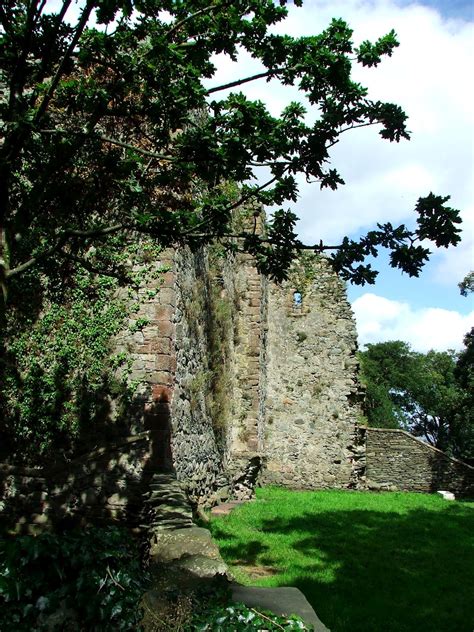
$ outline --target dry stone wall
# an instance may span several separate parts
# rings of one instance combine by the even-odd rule
[[[451,457],[402,430],[367,428],[360,431],[366,435],[366,484],[369,489],[380,490],[384,489],[423,492],[427,493],[442,490],[450,491],[460,496],[474,497],[474,468],[465,463]]]

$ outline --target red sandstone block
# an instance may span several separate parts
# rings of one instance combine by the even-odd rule
[[[245,311],[246,315],[248,314],[251,315],[260,315],[261,312],[260,307],[261,306],[248,306]]]
[[[165,287],[161,289],[160,290],[159,295],[159,299],[161,304],[168,304],[174,307],[175,306],[176,298],[175,292],[173,288],[169,288]]]
[[[159,354],[156,356],[155,367],[158,371],[165,371],[174,373],[176,369],[176,358],[169,354]]]
[[[171,398],[171,387],[159,384],[154,384],[152,387],[152,397],[155,402],[169,402]],[[149,406],[149,404],[146,405]]]
[[[158,338],[150,348],[149,353],[155,353],[159,355],[161,354],[166,355],[172,354],[174,350],[174,346],[172,342],[171,338]]]
[[[155,331],[151,330],[151,331],[144,330],[143,334],[145,338],[145,343],[150,342],[156,343],[160,338],[172,338],[174,334],[174,325],[168,321],[163,320],[158,323]]]
[[[171,305],[166,305],[156,304],[154,311],[154,319],[157,321],[166,321],[170,322],[173,315],[174,310]]]
[[[258,392],[257,393],[253,395],[250,401],[250,403],[251,409],[256,410],[258,410],[259,409],[260,399]]]
[[[172,271],[168,271],[161,276],[161,287],[164,288],[170,288],[174,287],[175,279],[175,273]]]
[[[248,371],[253,377],[253,375],[257,375],[259,374],[260,364],[260,359],[261,358],[253,356],[255,357],[249,357],[247,360],[247,365]]]
[[[258,449],[258,440],[253,438],[251,438],[246,441],[246,445],[249,450],[256,452]]]
[[[174,380],[174,376],[170,372],[162,371],[156,371],[149,376],[149,381],[153,384],[157,384],[167,386],[171,386]]]

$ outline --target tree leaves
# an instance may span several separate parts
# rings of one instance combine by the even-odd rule
[[[296,38],[270,32],[270,27],[286,18],[287,8],[270,0],[217,0],[209,5],[202,0],[89,0],[76,24],[69,25],[60,13],[32,13],[26,4],[12,1],[4,10],[0,72],[8,93],[0,105],[4,122],[4,141],[0,148],[0,265],[4,282],[23,272],[25,264],[38,265],[37,253],[45,253],[64,235],[67,242],[53,254],[66,257],[70,247],[83,259],[99,226],[116,225],[149,233],[165,245],[208,243],[217,239],[230,248],[236,245],[230,222],[231,211],[244,204],[278,206],[298,201],[298,176],[333,190],[344,184],[343,176],[330,163],[330,150],[345,132],[366,125],[379,125],[382,138],[396,142],[409,138],[404,111],[394,104],[368,100],[366,89],[351,79],[354,54],[362,65],[375,66],[399,44],[393,31],[373,42],[354,47],[351,28],[341,19],[334,19],[321,34]],[[335,269],[353,283],[373,283],[377,272],[362,262],[380,246],[392,249],[391,265],[416,276],[429,256],[429,249],[415,242],[428,238],[438,246],[455,245],[459,240],[459,212],[444,205],[448,198],[432,195],[417,203],[417,229],[380,227],[357,241],[347,239],[337,246],[317,245],[315,251],[338,248],[332,259]],[[278,217],[269,223],[267,235],[237,237],[237,246],[258,252],[260,269],[282,279],[301,245],[293,229],[283,234],[289,226]],[[297,86],[316,114],[314,125],[305,123],[305,108],[299,103],[289,103],[278,117],[271,114],[266,104],[248,98],[238,91],[240,84],[268,80]],[[237,77],[229,84],[206,88],[203,82],[215,73],[215,56],[222,53],[234,59],[241,48],[263,64],[262,72],[252,77]],[[106,30],[85,26],[86,16],[95,9],[100,24],[116,23]],[[239,200],[225,198],[223,183],[231,182],[243,190]],[[252,185],[257,167],[266,168],[273,176],[263,185]],[[236,89],[221,98],[222,91]],[[81,242],[79,234],[90,235]]]

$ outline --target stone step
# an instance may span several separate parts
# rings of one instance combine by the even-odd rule
[[[313,626],[315,632],[330,632],[327,627],[323,624],[310,604],[302,592],[298,589],[294,587],[280,587],[272,588],[248,586],[244,586],[233,583],[231,587],[233,601],[243,603],[250,608],[254,608],[271,611],[278,615],[289,616],[293,614],[300,616],[305,623]]]
[[[215,516],[219,516],[228,515],[232,511],[238,506],[245,503],[245,501],[240,500],[238,501],[231,501],[214,506],[211,510],[211,515]]]
[[[188,500],[184,497],[170,496],[152,496],[145,499],[143,503],[152,505],[155,504],[157,505],[166,503],[170,505],[175,504],[189,504]]]

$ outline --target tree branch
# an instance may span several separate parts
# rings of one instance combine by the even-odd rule
[[[174,161],[177,159],[168,155],[155,153],[117,139],[111,138],[104,135],[97,135],[97,138],[107,143],[113,144],[131,150],[149,157],[170,162]],[[38,133],[54,135],[52,134],[74,134],[78,136],[92,137],[92,133],[89,133],[81,131],[75,131],[60,129],[43,129]]]
[[[5,269],[4,278],[8,279],[19,274],[36,265],[41,261],[47,258],[56,252],[60,251],[66,243],[70,237],[91,238],[105,236],[123,229],[129,228],[123,224],[117,224],[115,225],[103,228],[87,230],[66,230],[58,239],[55,245],[40,253],[32,257],[25,262],[11,269]]]
[[[100,268],[95,266],[85,259],[76,255],[70,254],[61,249],[61,253],[65,258],[77,263],[89,272],[93,274],[103,275],[114,278],[122,282],[126,281],[130,283],[130,278],[123,274],[109,270],[104,268]]]
[[[92,11],[94,4],[94,0],[88,0],[88,1],[76,26],[74,35],[59,65],[48,89],[36,113],[35,118],[36,123],[41,119],[47,108],[55,90],[61,78],[65,65],[73,52],[83,32]]]
[[[0,23],[5,32],[11,36],[14,32],[11,28],[11,23],[5,11],[4,5],[0,3]]]
[[[179,22],[174,25],[167,34],[167,38],[170,38],[176,32],[185,24],[196,17],[203,14],[208,13],[214,10],[220,10],[226,4],[220,5],[210,5],[209,6],[199,10],[195,13],[190,15],[183,19]]]
[[[375,125],[380,123],[379,121],[375,120],[376,121],[372,121],[358,124],[349,126],[340,130],[339,129],[338,136],[347,131],[354,129]],[[331,143],[326,146],[326,149],[328,149],[339,143],[339,138]]]
[[[262,78],[266,77],[270,77],[286,70],[290,70],[293,68],[277,68],[279,69],[265,71],[254,75],[212,88],[207,91],[205,95],[209,95],[215,92],[220,91],[241,85]]]
[[[45,259],[61,249],[67,241],[67,237],[63,235],[56,243],[55,245],[46,250],[39,254],[32,257],[27,261],[19,265],[14,268],[5,270],[5,278],[8,279],[21,273],[34,266],[44,259]]]
[[[48,63],[50,59],[53,48],[54,41],[57,36],[60,26],[64,19],[65,15],[71,4],[71,0],[64,0],[63,4],[60,11],[56,16],[56,23],[54,28],[51,32],[48,42],[48,44],[45,48],[45,53],[42,60],[41,67],[41,71],[44,72],[47,67]]]

